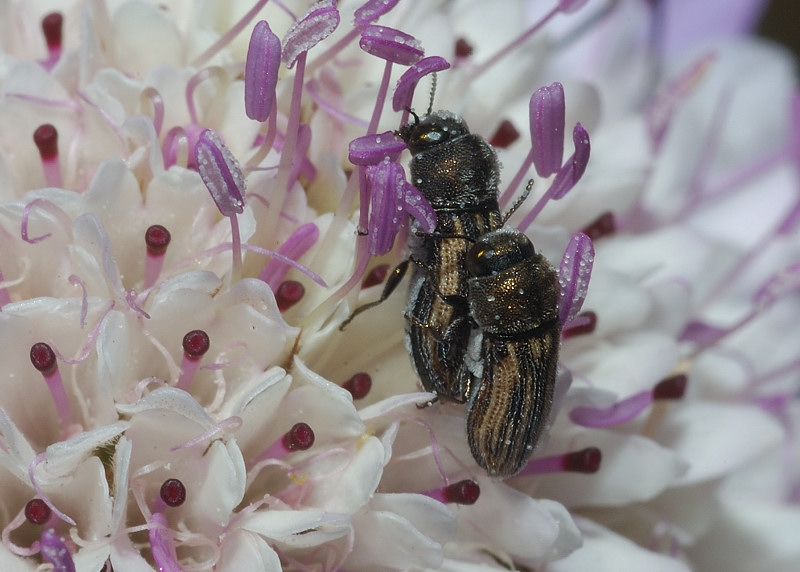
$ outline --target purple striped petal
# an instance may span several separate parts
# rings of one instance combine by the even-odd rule
[[[340,21],[340,17],[335,0],[322,0],[312,6],[306,14],[289,29],[283,40],[283,50],[282,59],[288,68],[292,68],[299,55],[309,50],[330,35],[336,28]]]
[[[397,158],[402,151],[406,149],[406,143],[391,131],[387,131],[383,133],[363,136],[350,141],[348,159],[355,165],[374,165],[382,161],[387,157],[393,160]]]
[[[399,0],[369,0],[363,4],[360,8],[356,9],[354,15],[354,22],[356,27],[361,28],[371,23],[394,8],[398,4]]]
[[[549,86],[539,88],[532,95],[529,106],[530,129],[532,141],[533,161],[538,174],[542,177],[548,177],[559,170],[562,163],[564,147],[565,112],[565,103],[563,87],[560,83],[556,82]]]
[[[366,52],[372,55],[391,62],[403,65],[411,65],[417,62],[424,56],[424,52],[419,41],[410,35],[390,27],[374,25],[368,25],[362,32],[359,46]]]
[[[256,24],[252,33],[246,59],[244,84],[246,113],[248,117],[257,121],[265,121],[272,109],[274,101],[280,63],[281,51],[280,39],[271,31],[267,22],[262,20]]]
[[[218,208],[223,215],[229,217],[243,212],[245,184],[244,178],[238,162],[231,152],[224,144],[219,134],[209,128],[202,132],[195,148],[195,159],[201,178],[208,189]]]
[[[450,62],[439,56],[432,56],[421,59],[406,70],[398,80],[393,96],[392,103],[394,111],[400,111],[411,106],[413,95],[416,87],[420,79],[426,75],[450,68]]]
[[[595,253],[591,239],[583,233],[576,233],[571,239],[564,253],[559,270],[560,297],[559,302],[559,317],[562,324],[567,324],[579,313],[586,296],[591,275]]]

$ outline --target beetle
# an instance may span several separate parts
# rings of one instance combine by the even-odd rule
[[[459,378],[472,380],[461,383],[472,387],[467,406],[467,438],[475,461],[493,477],[511,477],[523,467],[532,453],[537,441],[546,428],[552,404],[557,371],[561,329],[558,306],[560,289],[557,273],[542,254],[536,253],[532,243],[524,234],[510,227],[504,227],[479,237],[466,253],[465,266],[467,274],[469,316],[476,328]]]
[[[464,260],[466,252],[475,239],[502,226],[504,220],[498,205],[499,164],[496,153],[489,143],[479,135],[471,133],[462,117],[449,111],[437,111],[404,126],[399,132],[413,157],[410,163],[411,181],[430,202],[437,216],[437,226],[431,234],[421,233],[415,221],[409,241],[410,261],[414,263],[406,307],[404,313],[406,324],[406,345],[423,388],[436,394],[439,399],[461,403],[466,401],[470,392],[469,379],[458,374],[464,361],[471,332],[467,299],[467,277]]]

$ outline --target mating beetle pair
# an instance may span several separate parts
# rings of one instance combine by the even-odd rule
[[[391,294],[413,261],[413,268],[406,309],[406,344],[423,387],[441,399],[467,404],[467,431],[470,448],[476,462],[492,476],[509,477],[523,468],[545,428],[551,407],[556,376],[561,325],[558,315],[559,285],[555,271],[524,234],[506,226],[498,205],[499,166],[496,153],[484,138],[470,133],[464,120],[454,113],[439,110],[404,126],[399,133],[412,154],[411,181],[430,202],[437,216],[437,225],[432,233],[422,233],[415,222],[409,242],[410,258],[400,265],[391,276],[378,303]]]

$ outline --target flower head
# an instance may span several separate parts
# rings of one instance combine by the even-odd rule
[[[70,2],[57,14],[15,3],[9,10],[16,23],[3,37],[0,155],[0,513],[2,561],[23,571],[49,565],[55,570],[434,569],[662,570],[721,569],[735,571],[798,567],[800,553],[782,531],[797,529],[798,291],[798,100],[789,61],[774,49],[744,38],[679,52],[656,43],[664,14],[654,2],[434,3],[400,0],[255,3],[218,14],[203,3]],[[489,295],[526,335],[477,324],[475,289],[457,250],[477,242],[469,225],[485,212],[492,225],[523,231],[556,279],[527,297],[519,279],[534,253],[526,246],[511,254],[515,266],[488,273],[517,288]],[[407,300],[429,300],[447,323],[433,347],[449,349],[456,336],[468,340],[454,365],[474,389],[450,396],[422,391],[408,354],[405,329],[425,331]],[[407,146],[417,158],[445,138],[473,134],[489,174],[459,168],[475,158],[446,153],[432,174],[443,181],[486,181],[487,205],[426,196],[426,180],[406,176]],[[547,400],[535,436],[484,449],[518,451],[518,464],[502,479],[487,475],[470,452],[468,418],[501,429],[518,422],[526,399]],[[548,378],[519,360],[506,376],[487,356],[486,343],[513,354],[532,339],[554,366]],[[507,417],[471,416],[481,395],[478,381],[511,387],[501,395]],[[443,279],[425,299],[419,284],[461,268],[466,294]],[[426,117],[450,117],[456,131],[432,129]],[[417,257],[419,241],[428,241],[442,257]]]

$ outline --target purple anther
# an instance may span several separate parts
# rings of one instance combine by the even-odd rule
[[[551,200],[558,200],[564,197],[582,177],[588,163],[591,147],[588,133],[579,122],[573,130],[573,139],[575,150],[573,154],[558,171],[549,191]]]
[[[565,101],[563,87],[560,83],[556,82],[549,86],[542,87],[535,91],[530,99],[529,110],[530,127],[532,142],[533,161],[537,172],[541,177],[548,177],[559,170],[562,165],[564,146],[565,112]]]
[[[362,28],[375,21],[395,7],[400,0],[368,0],[359,8],[354,11],[354,23],[357,28]]]
[[[356,138],[350,142],[348,158],[352,164],[362,166],[378,164],[385,159],[396,160],[406,147],[406,143],[391,131],[387,131],[383,133],[368,135]]]
[[[252,34],[246,58],[244,83],[245,105],[247,117],[257,121],[265,121],[271,112],[275,99],[281,53],[281,46],[279,38],[271,31],[267,22],[262,20],[256,24]]]
[[[419,41],[412,36],[396,29],[378,25],[369,25],[363,29],[359,45],[365,52],[385,60],[402,65],[411,65],[417,62],[424,56],[424,52]]]
[[[195,148],[195,159],[201,178],[208,189],[218,208],[224,216],[229,217],[243,212],[244,203],[243,194],[245,190],[245,181],[238,162],[217,133],[210,129],[206,129],[201,134]]]
[[[450,68],[450,62],[439,56],[430,56],[421,59],[415,63],[404,72],[398,80],[392,100],[392,104],[394,111],[401,111],[408,107],[410,107],[415,89],[420,79],[426,75]]]
[[[576,233],[571,239],[564,253],[559,270],[560,297],[559,302],[559,317],[562,324],[570,322],[580,311],[587,293],[594,260],[594,248],[591,239],[583,233]]]
[[[286,66],[291,69],[300,55],[309,50],[326,38],[335,30],[340,21],[340,17],[335,0],[322,0],[313,5],[287,32],[282,42],[283,48],[282,59]]]
[[[45,530],[42,534],[40,540],[40,549],[43,559],[53,565],[54,572],[75,572],[76,568],[70,553],[66,545],[54,529],[50,528]]]

